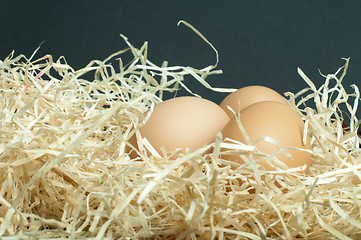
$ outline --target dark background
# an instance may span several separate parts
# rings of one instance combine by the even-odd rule
[[[183,25],[177,27],[177,22],[183,19],[195,26],[219,51],[220,61],[218,67],[225,73],[208,78],[209,83],[215,87],[228,87],[237,88],[255,84],[268,86],[281,93],[288,91],[297,92],[307,86],[297,72],[298,66],[319,86],[325,81],[318,71],[325,73],[333,73],[346,62],[342,58],[350,58],[350,66],[343,84],[350,90],[350,85],[354,83],[360,87],[361,64],[361,1],[256,1],[252,0],[204,1],[179,0],[173,1],[147,1],[125,0],[112,1],[78,0],[57,1],[2,1],[0,8],[0,59],[4,59],[14,49],[15,55],[24,54],[29,57],[42,41],[45,41],[36,56],[40,57],[49,53],[56,59],[61,56],[65,56],[68,63],[76,69],[83,67],[93,59],[103,60],[110,54],[127,47],[120,34],[124,34],[134,46],[141,47],[145,40],[149,42],[149,60],[160,65],[164,59],[171,65],[182,65],[202,68],[215,63],[215,54],[209,46],[188,28]],[[185,83],[195,92],[218,103],[225,97],[226,93],[213,93],[189,78]]]

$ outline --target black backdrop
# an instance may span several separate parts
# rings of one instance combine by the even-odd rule
[[[186,65],[201,68],[215,63],[215,55],[212,49],[185,25],[177,27],[177,21],[184,19],[194,26],[219,50],[220,62],[217,68],[223,70],[223,74],[210,77],[208,81],[215,87],[226,87],[239,88],[247,85],[256,84],[268,86],[282,93],[286,91],[296,92],[305,87],[305,83],[297,73],[298,66],[319,86],[324,82],[318,71],[325,73],[333,73],[346,62],[341,59],[351,57],[349,71],[343,85],[349,86],[354,83],[360,87],[361,63],[361,1],[257,1],[253,0],[203,1],[182,0],[170,1],[147,1],[125,0],[111,1],[79,0],[45,1],[2,1],[0,8],[0,59],[4,59],[14,49],[16,54],[24,54],[29,57],[42,41],[46,41],[37,54],[37,58],[49,53],[55,58],[65,56],[69,64],[76,69],[81,68],[94,59],[102,59],[127,46],[119,35],[124,34],[134,46],[140,47],[144,41],[149,41],[149,59],[155,63],[160,64],[166,59],[170,65]],[[219,103],[227,94],[221,93],[215,94],[201,86],[191,79],[187,79],[186,83],[191,89],[204,97]]]

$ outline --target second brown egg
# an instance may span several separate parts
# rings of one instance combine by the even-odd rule
[[[306,142],[303,141],[304,127],[304,123],[298,113],[289,106],[278,102],[265,101],[250,105],[241,111],[239,115],[239,119],[233,117],[222,130],[223,137],[241,142],[246,144],[253,145],[261,152],[267,155],[274,154],[282,162],[287,166],[291,168],[306,165],[308,170],[311,163],[311,154],[306,151],[296,149],[296,148],[310,150],[310,139],[308,135],[305,136]],[[292,147],[288,151],[293,159],[288,158],[274,143],[262,139],[262,137],[268,137],[276,141],[282,147]],[[244,162],[240,156],[234,155],[224,155],[223,158],[240,163]],[[257,162],[267,170],[274,170],[273,167],[259,157],[257,157]],[[246,135],[241,131],[240,126],[244,128]],[[251,142],[247,142],[247,135]]]
[[[285,98],[280,95],[279,93],[272,89],[264,86],[252,85],[241,88],[234,92],[230,94],[220,103],[220,107],[226,112],[229,117],[233,117],[235,114],[226,107],[230,107],[236,113],[253,104],[258,102],[267,101],[273,101],[288,104]]]

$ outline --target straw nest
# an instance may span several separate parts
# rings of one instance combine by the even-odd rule
[[[159,67],[147,59],[147,42],[139,49],[134,47],[123,37],[129,48],[114,54],[104,61],[92,61],[85,67],[76,71],[69,66],[63,57],[55,61],[48,55],[36,60],[21,55],[16,57],[12,54],[0,63],[0,236],[4,239],[63,238],[84,239],[337,239],[361,239],[361,172],[360,139],[357,133],[359,122],[356,113],[360,98],[358,88],[352,84],[352,92],[347,92],[342,84],[348,65],[348,61],[334,74],[325,75],[324,85],[318,87],[299,69],[299,73],[305,81],[305,88],[294,94],[290,92],[284,93],[289,102],[305,121],[306,130],[311,136],[313,158],[309,175],[301,174],[299,169],[279,169],[267,172],[255,164],[238,165],[224,160],[219,156],[223,148],[222,136],[218,135],[214,143],[192,152],[182,151],[169,153],[166,157],[153,156],[148,157],[144,154],[149,145],[140,143],[139,159],[131,159],[126,149],[131,147],[128,141],[147,120],[143,113],[162,101],[164,92],[174,92],[181,87],[191,91],[183,82],[184,76],[190,75],[205,86],[216,91],[232,91],[228,89],[213,88],[204,80],[208,75],[222,73],[213,66],[202,69],[167,65],[166,61]],[[250,157],[255,148],[233,143],[232,153]],[[129,63],[123,63],[122,54],[131,54],[133,58]],[[120,64],[118,72],[110,62],[115,59]],[[84,74],[93,74],[93,81],[83,80]],[[210,148],[214,149],[211,153],[203,154]]]

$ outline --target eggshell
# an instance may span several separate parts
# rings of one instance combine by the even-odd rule
[[[155,150],[161,155],[161,148],[164,147],[167,152],[172,151],[178,148],[194,150],[211,143],[215,140],[216,135],[220,132],[230,119],[220,106],[208,100],[196,97],[187,96],[170,99],[156,105],[149,119],[140,129],[140,134],[142,138],[146,138]]]
[[[252,85],[254,86],[249,86],[241,88],[234,92],[230,94],[220,103],[220,107],[226,112],[229,117],[233,117],[234,113],[227,108],[227,106],[231,107],[235,113],[241,111],[248,106],[258,102],[265,101],[273,101],[288,104],[285,98],[278,93],[272,89],[264,86]]]
[[[239,119],[242,125],[250,139],[252,145],[255,145],[258,150],[267,154],[274,154],[280,150],[272,143],[263,140],[256,143],[257,139],[263,136],[268,136],[274,139],[283,147],[294,147],[306,149],[311,149],[309,136],[307,136],[307,140],[305,146],[302,142],[303,136],[304,123],[296,111],[294,111],[291,107],[279,102],[264,101],[250,105],[241,111],[240,114]],[[289,159],[285,154],[281,153],[277,154],[278,159],[291,168],[301,166],[306,164],[308,169],[311,163],[311,154],[303,150],[288,150],[293,159]],[[222,132],[224,139],[229,138],[247,144],[246,139],[243,135],[237,122],[236,117],[233,117],[223,129]],[[222,156],[226,159],[242,163],[244,162],[239,156],[227,155]],[[266,170],[275,170],[264,160],[257,162],[262,165]]]

